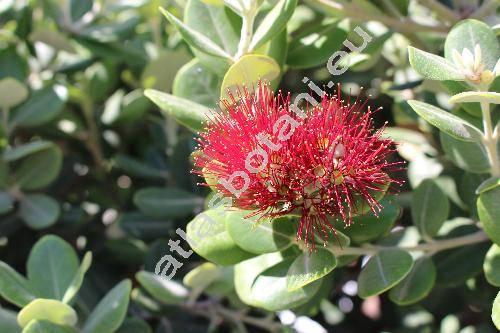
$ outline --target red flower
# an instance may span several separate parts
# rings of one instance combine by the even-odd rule
[[[281,93],[276,97],[266,84],[260,84],[255,94],[251,96],[246,89],[239,100],[223,101],[228,111],[215,114],[207,126],[206,132],[200,134],[199,147],[202,153],[195,157],[195,164],[204,175],[207,183],[214,184],[221,193],[232,198],[238,208],[256,211],[251,216],[257,214],[263,217],[274,217],[294,213],[301,215],[297,236],[314,247],[315,234],[319,234],[325,243],[330,233],[336,231],[327,217],[341,218],[347,226],[352,223],[352,216],[372,210],[375,215],[382,208],[378,201],[382,197],[390,183],[400,183],[389,176],[388,172],[400,169],[399,163],[388,162],[387,158],[394,150],[392,141],[381,137],[381,131],[373,130],[372,111],[369,107],[364,111],[366,103],[345,104],[338,96],[325,96],[320,103],[304,113],[290,105],[290,95],[284,97]]]

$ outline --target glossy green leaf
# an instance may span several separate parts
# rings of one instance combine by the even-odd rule
[[[201,32],[230,55],[234,55],[238,48],[241,25],[241,18],[237,15],[222,5],[207,4],[199,0],[188,0],[185,7],[184,16],[184,23],[193,30]],[[230,66],[230,62],[226,59],[209,55],[192,47],[192,50],[195,56],[206,68],[210,70],[218,76],[222,77]]]
[[[307,285],[329,274],[337,265],[337,261],[334,255],[330,251],[319,248],[312,252],[313,253],[304,252],[294,260],[289,268],[286,276],[287,288],[288,291],[294,291]]]
[[[489,161],[483,146],[482,143],[476,142],[466,142],[450,136],[443,132],[440,132],[439,134],[442,147],[447,158],[448,158],[458,167],[469,172],[479,174],[489,172],[490,168]],[[500,152],[500,145],[499,150]]]
[[[11,77],[7,77],[0,80],[0,108],[10,108],[24,101],[28,96],[28,91],[24,84],[23,84],[16,79]]]
[[[303,35],[293,39],[290,44],[287,60],[287,64],[293,68],[309,68],[324,65],[333,54],[342,48],[342,44],[347,36],[347,32],[338,26],[337,22],[323,25],[314,28],[310,31],[306,31]]]
[[[235,63],[228,70],[224,77],[221,88],[221,99],[229,99],[228,92],[229,90],[237,100],[239,92],[246,86],[250,91],[257,86],[259,81],[270,82],[279,76],[281,69],[274,59],[264,55],[248,54],[243,56]]]
[[[172,218],[176,218],[188,216],[193,214],[195,210],[203,205],[204,200],[191,193],[181,189],[170,187],[164,188],[149,187],[151,188],[143,188],[136,192],[134,196],[134,204],[146,215],[159,218],[163,218],[167,217]]]
[[[295,259],[291,258],[282,261],[260,273],[256,278],[251,288],[251,293],[253,300],[258,304],[256,305],[270,311],[278,311],[293,308],[301,305],[305,303],[317,293],[321,285],[321,280],[317,280],[293,291],[289,291],[287,287],[288,275],[289,269]]]
[[[36,141],[32,141],[28,143],[12,148],[6,149],[3,153],[3,159],[7,162],[12,162],[22,158],[49,148],[53,147],[53,143],[48,141],[38,140]]]
[[[189,100],[178,97],[155,90],[149,89],[144,91],[145,96],[155,103],[158,107],[169,115],[175,118],[178,122],[194,131],[202,131],[204,128],[204,123],[208,120],[207,116],[211,113],[210,109],[202,105],[192,102]]]
[[[22,333],[43,333],[47,332],[54,333],[77,333],[77,330],[72,328],[68,326],[59,325],[46,320],[39,320],[35,319],[30,321],[28,325],[23,329]]]
[[[415,189],[412,196],[411,211],[413,222],[419,229],[422,234],[431,237],[435,236],[448,217],[450,208],[450,204],[446,195],[434,181],[430,179],[426,179]]]
[[[401,305],[407,305],[415,303],[426,297],[430,292],[435,284],[436,276],[436,268],[431,258],[423,257],[414,262],[414,264],[410,272],[398,285],[390,290],[389,297],[394,303]]]
[[[463,103],[484,102],[494,104],[500,104],[500,93],[494,92],[479,92],[472,91],[468,92],[465,92],[452,96],[449,100],[450,103]]]
[[[412,107],[414,111],[431,124],[436,127],[457,139],[465,141],[480,141],[482,137],[482,132],[474,126],[461,118],[441,109],[429,104],[415,100],[411,100],[407,103]]]
[[[60,215],[60,207],[57,201],[50,197],[44,194],[26,194],[21,198],[19,209],[19,214],[22,220],[32,229],[38,230],[47,228],[56,223]]]
[[[271,221],[263,219],[259,220],[258,216],[247,218],[245,217],[252,212],[240,210],[228,212],[226,219],[226,227],[229,234],[236,244],[241,248],[246,251],[257,254],[276,252],[284,249],[291,245],[294,239],[296,231],[296,219],[291,217],[278,218]]]
[[[57,145],[53,145],[47,149],[41,150],[24,158],[15,170],[15,175],[16,181],[22,189],[26,189],[30,190],[39,189],[48,185],[56,179],[61,169],[63,158],[61,149]]]
[[[125,318],[121,326],[116,333],[152,333],[152,331],[150,327],[146,321],[142,319],[135,317],[131,317],[129,318]]]
[[[231,237],[226,228],[226,220],[228,212],[223,206],[218,208],[209,210],[197,215],[187,226],[188,241],[192,249],[197,253],[206,259],[221,265],[233,265],[243,260],[253,257],[253,254],[238,247]]]
[[[219,46],[213,42],[210,38],[206,36],[202,33],[192,29],[183,23],[179,20],[173,15],[161,7],[160,10],[170,23],[176,27],[179,31],[186,42],[191,46],[207,54],[218,57],[225,58],[229,59],[231,56]]]
[[[288,21],[291,17],[297,4],[297,0],[280,0],[270,11],[264,18],[254,33],[250,45],[250,50],[255,50],[264,44],[284,29]]]
[[[22,308],[36,298],[32,291],[27,280],[7,264],[1,261],[0,262],[0,294],[3,298],[16,305]]]
[[[81,332],[84,333],[93,333],[97,332],[102,333],[111,333],[116,331],[121,325],[125,317],[128,308],[130,292],[131,292],[131,282],[128,280],[124,280],[117,285],[107,293],[90,314],[85,323]]]
[[[337,220],[334,225],[354,242],[359,244],[368,242],[381,237],[388,233],[391,230],[401,213],[401,208],[391,200],[384,199],[379,203],[384,207],[376,217],[371,211],[365,214],[352,217],[353,223],[349,226],[345,226],[343,221]]]
[[[485,65],[485,69],[493,70],[500,56],[500,48],[496,36],[490,27],[486,24],[480,21],[472,19],[467,19],[456,24],[448,35],[444,46],[445,56],[449,61],[453,61],[452,53],[454,49],[460,53],[466,48],[473,53],[476,43],[481,47],[482,61]]]
[[[74,309],[68,305],[56,300],[39,298],[34,300],[24,307],[19,313],[17,318],[19,326],[24,327],[33,320],[45,320],[55,324],[72,326],[77,323],[77,315]]]
[[[493,244],[486,254],[485,260],[483,266],[484,271],[486,279],[492,286],[500,287],[500,248],[497,244]]]
[[[141,271],[136,274],[136,278],[144,289],[146,289],[151,296],[156,299],[163,303],[168,304],[179,304],[186,300],[189,294],[189,291],[179,283],[168,279],[159,275],[144,271]]]
[[[61,300],[72,281],[78,269],[78,258],[72,247],[58,236],[49,235],[41,238],[33,247],[28,258],[27,267],[27,273],[30,285],[37,297],[56,299]]]
[[[27,100],[12,110],[12,116],[10,120],[12,126],[17,126],[28,127],[41,125],[55,118],[62,110],[68,99],[68,90],[66,87],[59,85],[53,85],[33,92]]]
[[[405,251],[397,249],[392,249],[390,250],[383,250],[370,258],[361,272],[358,278],[358,295],[362,298],[366,298],[383,293],[396,285],[408,275],[412,268],[413,264],[413,260],[410,254]]]
[[[499,292],[496,297],[493,303],[492,308],[492,316],[491,314],[492,320],[493,322],[496,327],[496,328],[500,330],[500,292]]]
[[[216,75],[201,64],[199,60],[193,59],[192,61],[182,67],[176,74],[173,85],[173,94],[176,96],[187,99],[213,109],[215,109],[219,102],[221,81]]]
[[[80,265],[77,271],[63,297],[62,300],[63,303],[70,303],[74,298],[77,294],[79,290],[82,285],[84,277],[86,273],[90,267],[92,262],[92,252],[87,252],[84,256]]]
[[[475,194],[479,194],[478,195],[493,189],[497,187],[500,187],[500,177],[490,177],[481,183],[477,188],[475,192]]]
[[[120,154],[115,155],[115,166],[130,175],[144,178],[153,179],[165,179],[168,174],[166,170],[159,169],[140,160],[128,155]]]
[[[444,80],[464,80],[464,76],[456,66],[451,62],[444,58],[418,49],[409,45],[408,50],[410,63],[413,68],[426,79],[437,80],[443,81]]]
[[[186,274],[182,282],[187,286],[194,289],[194,288],[203,289],[205,293],[212,295],[225,295],[234,289],[234,267],[230,266],[218,266],[212,263],[207,262],[198,266]]]
[[[11,194],[5,191],[0,191],[0,214],[4,214],[10,211],[14,208],[14,199]]]
[[[14,312],[10,310],[4,308],[0,308],[0,331],[2,332],[15,333],[21,333],[21,327],[18,325],[17,320],[17,313]]]
[[[477,203],[478,212],[480,221],[483,225],[484,230],[489,237],[496,245],[500,245],[500,206],[498,203],[500,196],[500,187],[497,187],[489,191],[482,193],[479,197]]]

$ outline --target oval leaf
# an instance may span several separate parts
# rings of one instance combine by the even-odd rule
[[[10,108],[20,103],[25,100],[28,96],[28,91],[24,84],[23,84],[16,79],[11,77],[6,77],[0,81],[0,107],[5,108]]]
[[[144,90],[144,95],[156,104],[160,109],[164,111],[169,115],[173,117],[180,123],[193,131],[202,131],[204,128],[204,123],[208,120],[207,116],[212,112],[204,106],[193,102],[189,100],[178,97],[155,90],[151,89]]]
[[[22,197],[19,208],[19,214],[23,221],[31,228],[37,230],[44,229],[54,224],[60,216],[60,206],[54,199],[44,194],[27,194]]]
[[[479,197],[477,203],[478,213],[480,220],[483,225],[484,230],[490,238],[496,245],[500,245],[500,205],[498,204],[498,200],[500,197],[500,187],[497,187],[489,191],[482,193]]]
[[[45,320],[55,324],[72,326],[77,323],[77,315],[74,309],[68,305],[56,300],[39,298],[34,300],[23,308],[19,313],[17,318],[19,326],[24,327],[32,320]]]
[[[493,244],[487,253],[485,259],[483,266],[484,271],[486,279],[492,286],[500,287],[500,248],[497,244]]]
[[[121,325],[125,317],[128,308],[130,292],[131,292],[131,282],[128,280],[124,280],[117,285],[110,291],[106,295],[98,304],[91,313],[87,319],[81,333],[93,333],[97,332],[102,333],[111,333],[116,331]]]
[[[31,289],[28,282],[25,278],[4,262],[0,261],[0,294],[3,298],[16,305],[20,307],[23,307],[32,301],[36,298]]]
[[[482,138],[482,132],[476,127],[464,120],[448,112],[429,104],[415,100],[411,100],[407,103],[412,107],[414,111],[431,124],[455,138],[465,141],[480,141]]]
[[[183,302],[189,296],[189,291],[180,284],[174,281],[170,280],[158,275],[145,271],[141,271],[136,274],[136,278],[142,286],[152,296],[156,299],[166,304],[179,304]]]
[[[444,58],[418,49],[409,45],[408,50],[410,63],[413,68],[414,69],[425,78],[433,80],[453,80],[455,81],[464,80],[464,76],[454,64]]]
[[[392,301],[400,305],[407,305],[415,303],[426,297],[432,289],[435,283],[436,277],[436,269],[434,264],[430,258],[426,257],[422,257],[414,262],[413,268],[410,272],[397,286],[390,290],[389,297]]]
[[[244,250],[256,254],[269,253],[279,251],[284,249],[291,245],[294,239],[295,231],[295,225],[296,221],[292,218],[278,218],[271,221],[267,220],[259,220],[260,217],[244,218],[252,212],[239,210],[229,212],[226,219],[226,226],[229,234],[236,244]]]
[[[245,251],[236,245],[226,229],[226,219],[228,212],[223,206],[218,208],[209,210],[197,215],[187,226],[188,242],[193,250],[208,260],[221,265],[233,265],[239,262],[254,256],[254,254]]]
[[[337,261],[334,255],[329,251],[320,248],[310,253],[303,253],[293,261],[288,270],[286,278],[287,286],[287,291],[294,291],[307,285],[329,274],[337,265]]]
[[[72,247],[58,236],[49,235],[43,237],[35,244],[30,253],[27,264],[27,273],[30,285],[38,297],[57,299],[61,299],[71,282],[78,269],[78,258]]]
[[[423,235],[431,237],[435,236],[448,217],[450,208],[449,200],[446,195],[434,181],[430,179],[426,179],[416,188],[412,196],[411,211],[413,222],[419,229]]]
[[[358,278],[358,295],[362,298],[366,298],[383,293],[397,284],[407,276],[413,265],[413,260],[410,254],[402,250],[392,249],[390,250],[383,250],[370,258],[361,272]]]
[[[203,205],[204,201],[202,198],[196,196],[191,193],[181,189],[170,187],[166,188],[143,188],[136,192],[133,199],[136,206],[146,215],[159,218],[176,218],[188,216],[193,214],[195,210]]]
[[[245,86],[251,90],[258,85],[259,79],[269,83],[280,75],[280,67],[274,59],[264,55],[250,54],[243,56],[235,63],[231,66],[224,77],[221,88],[221,99],[229,99],[228,90],[233,94],[235,98],[238,98],[238,92],[242,92]]]

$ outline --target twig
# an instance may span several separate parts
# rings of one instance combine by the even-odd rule
[[[418,0],[422,3],[421,4],[428,8],[434,12],[441,18],[453,24],[454,23],[460,20],[460,16],[455,12],[449,8],[438,1],[434,0]]]
[[[496,14],[497,9],[500,4],[500,0],[485,0],[482,5],[473,12],[470,16],[470,18],[481,19],[491,14]]]

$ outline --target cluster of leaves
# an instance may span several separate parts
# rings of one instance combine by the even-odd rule
[[[468,15],[480,19],[498,10],[495,1],[484,1],[482,6],[452,9],[438,1],[421,1],[426,7],[407,1],[354,0],[350,1],[244,0],[134,1],[44,0],[37,2],[6,1],[0,5],[0,84],[1,131],[0,178],[0,293],[4,307],[0,308],[0,332],[127,332],[228,331],[245,332],[250,329],[275,332],[299,330],[299,321],[285,325],[276,319],[275,312],[283,310],[349,331],[371,330],[464,332],[473,329],[489,332],[500,326],[500,210],[498,92],[499,31],[476,19],[458,21]],[[209,191],[196,185],[199,179],[190,173],[197,131],[203,131],[207,116],[229,93],[262,80],[294,92],[310,91],[309,79],[319,86],[342,80],[344,94],[358,93],[362,84],[377,99],[372,103],[385,106],[381,121],[389,121],[387,135],[400,143],[397,152],[408,161],[407,186],[398,196],[386,194],[379,217],[367,213],[354,217],[354,225],[345,229],[342,222],[331,220],[339,229],[333,242],[311,253],[296,238],[296,215],[257,223],[245,217],[250,212],[222,207],[208,209],[204,207]],[[372,37],[366,48],[343,57],[339,63],[350,71],[332,79],[325,66],[333,53],[346,47],[346,39],[359,46],[362,38],[353,30],[358,25]],[[183,263],[170,282],[153,273],[160,258],[169,253]],[[170,240],[182,239],[176,229],[186,230],[193,253],[174,251]],[[431,11],[438,19],[422,20]],[[444,58],[437,55],[444,45]]]

